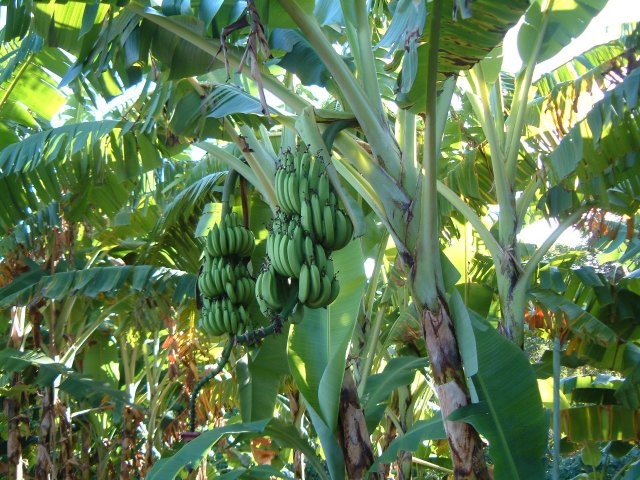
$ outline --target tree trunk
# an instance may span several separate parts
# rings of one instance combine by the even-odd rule
[[[424,308],[422,315],[422,324],[424,337],[431,364],[435,387],[444,420],[454,411],[471,403],[466,383],[453,323],[444,300],[438,298],[439,308],[437,312]],[[445,421],[444,425],[451,452],[455,479],[491,479],[483,454],[484,445],[475,429],[469,424],[459,421]]]
[[[338,439],[343,452],[348,479],[353,480],[364,479],[374,460],[372,448],[363,411],[360,405],[354,379],[349,369],[346,369],[340,396],[338,426]],[[380,479],[380,475],[374,473],[367,478]]]

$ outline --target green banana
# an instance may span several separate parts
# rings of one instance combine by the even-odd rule
[[[306,303],[309,296],[310,290],[310,271],[308,266],[306,263],[301,266],[299,281],[298,284],[298,299],[302,304]]]
[[[342,211],[339,209],[335,211],[335,226],[334,249],[339,249],[344,247],[348,243],[348,239],[347,220],[345,216]]]
[[[300,163],[300,168],[298,172],[301,184],[303,179],[307,178],[308,174],[310,170],[312,158],[311,154],[305,151],[302,156]]]
[[[314,262],[315,261],[315,257],[314,244],[310,236],[306,236],[304,240],[304,256],[306,261],[310,264]]]
[[[303,228],[307,234],[313,234],[313,223],[312,216],[311,205],[308,199],[303,199],[301,207],[301,224]]]
[[[230,255],[232,255],[236,253],[236,229],[235,227],[225,228],[225,234],[227,239],[228,253]]]
[[[282,262],[283,271],[279,272],[283,275],[288,277],[293,276],[293,273],[289,263],[288,252],[288,245],[290,240],[287,234],[285,234],[280,244],[280,248],[279,253],[281,264]]]
[[[310,270],[310,291],[309,296],[307,301],[313,302],[316,301],[321,293],[321,285],[320,272],[316,264],[311,264],[309,268]]]
[[[228,254],[228,244],[227,240],[226,229],[218,229],[217,231],[219,232],[217,236],[218,236],[220,244],[220,256],[227,256]],[[215,228],[217,226],[214,226],[214,230]]]
[[[229,281],[225,285],[225,291],[228,297],[233,304],[238,303],[238,298],[235,290],[233,286]]]
[[[325,204],[329,201],[330,193],[330,184],[328,176],[325,171],[320,177],[318,185],[318,196],[320,200],[321,205]]]
[[[322,222],[322,213],[323,213],[321,209],[318,194],[311,196],[312,217],[313,233],[316,241],[321,242],[323,233]]]
[[[292,206],[292,210],[299,215],[301,207],[301,201],[299,193],[299,182],[297,174],[295,172],[289,176],[289,183],[288,185],[289,189],[288,193],[291,200]]]
[[[325,204],[323,212],[323,238],[324,240],[323,244],[326,248],[330,250],[334,248],[335,242],[335,233],[334,214],[334,210],[329,204]]]
[[[321,171],[322,164],[319,157],[314,157],[311,161],[309,175],[308,174],[310,188],[317,192]]]
[[[326,252],[323,247],[319,244],[314,244],[315,263],[321,271],[326,268],[327,260]]]
[[[331,286],[331,293],[329,297],[328,304],[330,304],[334,302],[338,296],[340,291],[340,286],[338,281],[336,277],[334,276],[332,277]]]

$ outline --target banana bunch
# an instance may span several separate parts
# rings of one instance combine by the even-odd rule
[[[220,224],[215,224],[206,237],[204,261],[198,280],[198,287],[203,299],[201,324],[206,333],[216,336],[226,333],[233,335],[241,332],[248,323],[249,319],[245,308],[252,302],[255,295],[255,282],[251,277],[243,258],[250,257],[255,245],[255,239],[253,233],[242,225],[237,214],[233,212],[225,216]]]
[[[266,244],[268,264],[256,281],[256,296],[263,312],[280,310],[286,297],[285,292],[297,283],[299,302],[311,308],[325,307],[335,300],[339,292],[339,287],[330,253],[347,245],[353,235],[353,227],[349,218],[340,207],[327,173],[322,158],[302,151],[283,153],[281,164],[276,173],[275,182],[276,195],[280,208],[275,217]]]
[[[219,336],[226,333],[233,335],[243,332],[244,326],[250,322],[245,308],[241,305],[234,305],[232,301],[228,298],[222,298],[212,301],[205,300],[202,312],[202,317],[201,324],[205,332],[213,336]]]
[[[223,257],[213,258],[207,255],[205,259],[204,267],[198,279],[198,285],[200,290],[205,297],[212,298],[222,296],[226,294],[234,304],[248,305],[252,300],[255,283],[249,275],[246,266],[242,264],[238,264],[234,266]]]
[[[256,280],[256,296],[260,310],[267,318],[272,313],[281,311],[287,299],[287,293],[290,287],[287,282],[287,278],[280,275],[276,272],[272,265],[267,264],[265,268],[261,271]]]
[[[273,267],[277,273],[283,276],[297,278],[299,277],[301,267],[304,260],[304,245],[306,237],[300,222],[299,216],[293,215],[289,217],[280,212],[276,216],[271,233],[267,238],[266,251]]]
[[[313,237],[313,241],[321,244],[329,251],[342,249],[353,237],[353,227],[350,220],[344,211],[339,208],[337,198],[332,188],[323,160],[319,157],[315,157],[307,152],[294,154],[288,151],[284,156],[281,166],[276,173],[276,196],[283,212],[294,217],[299,216],[304,230]]]
[[[333,265],[330,260],[323,264],[321,259],[318,255],[314,261],[304,263],[301,268],[298,284],[298,298],[299,302],[311,308],[319,308],[324,307],[332,303],[337,297],[340,290],[339,283],[336,277],[333,273]],[[315,246],[322,251],[324,251],[320,245]]]
[[[251,256],[255,246],[255,238],[252,232],[242,225],[237,213],[233,212],[224,217],[220,226],[217,224],[210,230],[206,240],[206,252],[213,257],[222,257],[236,255],[242,258]]]

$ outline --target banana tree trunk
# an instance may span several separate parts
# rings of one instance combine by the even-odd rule
[[[466,383],[453,323],[444,300],[440,297],[438,301],[439,307],[437,311],[432,311],[427,308],[423,310],[421,319],[425,343],[429,355],[436,393],[438,397],[448,441],[450,447],[455,479],[490,479],[491,476],[487,468],[483,453],[484,445],[475,429],[469,424],[458,421],[447,421],[446,418],[454,411],[471,403]]]
[[[338,439],[343,452],[348,479],[358,480],[366,477],[367,472],[373,463],[374,459],[370,438],[363,411],[358,398],[357,389],[351,371],[346,369],[340,397],[338,424]],[[382,478],[377,472],[366,478],[377,479]]]

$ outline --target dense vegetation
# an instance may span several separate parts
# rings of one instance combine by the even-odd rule
[[[4,1],[0,70],[0,319],[1,429],[0,474],[9,478],[359,478],[634,479],[640,477],[640,269],[640,32],[637,25],[620,25],[620,36],[538,76],[535,66],[559,53],[606,6],[606,0],[394,0],[251,0],[51,2]],[[501,69],[504,34],[522,19],[517,39],[522,68],[514,74]],[[579,246],[555,246],[561,235],[572,228],[583,236]],[[520,233],[530,225],[550,232],[538,245]]]

